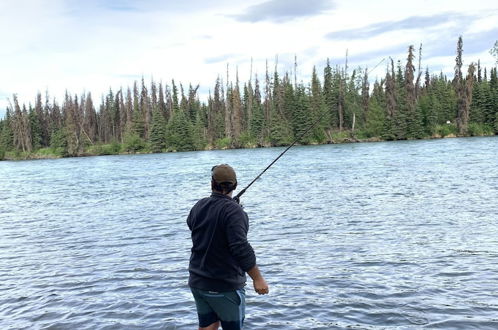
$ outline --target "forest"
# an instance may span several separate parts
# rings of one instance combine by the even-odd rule
[[[130,153],[150,153],[215,149],[283,146],[300,137],[298,144],[314,144],[435,138],[451,136],[498,135],[498,86],[497,67],[483,69],[479,62],[468,65],[467,73],[462,71],[463,40],[461,36],[457,43],[453,78],[449,79],[442,73],[432,73],[421,67],[422,47],[408,46],[406,62],[388,60],[384,77],[370,83],[368,68],[349,69],[347,64],[332,66],[328,59],[322,74],[313,68],[310,82],[297,81],[296,72],[278,73],[277,64],[271,73],[267,63],[265,75],[261,80],[256,76],[245,82],[238,81],[238,73],[234,82],[218,78],[206,102],[201,102],[198,93],[199,86],[177,84],[173,79],[170,84],[137,81],[130,87],[116,91],[110,89],[97,106],[91,94],[73,95],[67,92],[61,104],[47,94],[37,94],[33,105],[20,104],[16,95],[12,96],[4,118],[0,120],[0,159],[23,159]],[[498,57],[498,42],[490,52]],[[316,124],[308,134],[301,136],[312,124]]]

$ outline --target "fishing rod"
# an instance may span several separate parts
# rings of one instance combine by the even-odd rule
[[[322,120],[326,113],[322,113],[318,120],[311,125],[301,134],[276,158],[255,178],[243,189],[232,199],[239,203],[240,203],[240,197],[245,193],[247,189],[255,183],[272,165],[276,162],[291,148],[302,138],[313,128]]]
[[[315,122],[311,125],[298,137],[294,140],[291,145],[290,145],[276,158],[254,179],[243,189],[233,198],[237,203],[240,203],[240,197],[245,193],[247,189],[255,183],[272,165],[276,162],[291,148],[303,137],[322,120],[325,114],[326,113],[323,113],[316,122]],[[373,72],[385,59],[384,57],[370,72]],[[368,68],[367,71],[368,73]]]

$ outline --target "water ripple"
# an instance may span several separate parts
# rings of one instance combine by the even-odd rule
[[[439,329],[498,329],[498,300],[496,296],[498,244],[498,168],[496,160],[498,137],[347,145],[296,147],[277,163],[244,195],[243,202],[251,220],[249,238],[258,255],[258,262],[272,288],[270,296],[259,296],[247,288],[247,329]],[[231,163],[237,168],[240,184],[245,185],[283,149],[278,148],[149,155],[94,157],[26,162],[0,162],[0,329],[196,329],[195,307],[187,285],[190,238],[184,219],[195,200],[209,194],[209,169],[215,163]]]

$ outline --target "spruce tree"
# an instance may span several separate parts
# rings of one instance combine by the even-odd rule
[[[185,112],[179,109],[173,113],[167,126],[166,134],[167,140],[167,145],[171,150],[176,151],[186,151],[195,149],[195,142],[193,141],[192,126]]]
[[[0,130],[0,145],[5,151],[9,151],[13,149],[13,139],[12,122],[10,110],[7,107],[5,119],[2,120],[2,126]]]
[[[338,86],[339,85],[335,84],[334,74],[330,65],[329,59],[327,59],[327,63],[324,72],[324,80],[323,93],[325,105],[328,112],[330,121],[328,127],[333,129],[337,129],[339,125],[338,110]]]
[[[43,138],[42,125],[38,116],[39,114],[35,109],[30,106],[29,113],[29,119],[30,123],[31,135],[32,148],[33,150],[37,150],[41,148],[42,146]]]
[[[162,152],[166,147],[166,139],[167,135],[166,128],[166,121],[163,115],[158,108],[153,113],[152,119],[152,123],[150,133],[150,140],[149,138],[150,143],[151,151],[155,153]]]
[[[252,109],[251,111],[252,115],[250,119],[250,134],[257,142],[260,147],[263,143],[263,139],[264,117],[264,113],[262,104],[261,99],[261,95],[258,78],[256,77],[255,81],[254,94],[254,98],[252,104]]]
[[[468,101],[465,84],[463,80],[462,70],[461,70],[463,62],[462,58],[463,48],[463,43],[461,35],[458,40],[457,47],[457,52],[455,68],[455,74],[453,82],[456,91],[458,96],[457,101],[457,116],[456,120],[458,132],[461,135],[465,134],[467,131],[469,112]]]
[[[294,100],[292,106],[293,111],[292,114],[292,127],[295,138],[301,137],[298,142],[301,144],[307,144],[311,143],[313,138],[311,134],[307,134],[303,136],[304,132],[308,129],[314,119],[309,115],[310,107],[310,100],[303,85],[299,84],[296,89],[295,94],[290,85],[288,88],[289,99],[294,94]]]
[[[329,113],[327,110],[320,81],[317,74],[315,66],[313,68],[311,82],[310,106],[311,118],[310,118],[312,123],[318,122],[318,124],[314,126],[312,134],[313,137],[316,142],[321,143],[325,142],[326,140],[325,130],[330,122],[330,118]]]

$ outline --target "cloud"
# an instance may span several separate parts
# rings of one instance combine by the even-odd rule
[[[328,0],[309,0],[305,1],[299,0],[271,0],[251,6],[246,9],[245,13],[231,16],[237,20],[243,22],[252,22],[267,21],[280,22],[292,20],[297,18],[317,15],[322,13],[327,10],[331,9],[333,5],[332,1]]]
[[[472,17],[453,13],[444,13],[442,14],[427,16],[413,16],[397,21],[386,21],[373,24],[359,28],[342,30],[331,32],[326,35],[326,39],[337,40],[362,39],[374,37],[384,33],[392,32],[402,30],[434,29],[450,22],[457,22],[454,24],[461,25],[469,21]]]
[[[374,50],[356,54],[348,54],[348,61],[353,65],[364,65],[368,62],[369,63],[373,61],[379,61],[385,58],[392,57],[395,59],[398,54],[407,54],[408,50],[408,46],[401,45],[397,45],[392,47],[379,49]]]
[[[204,61],[206,64],[210,64],[222,62],[230,62],[227,60],[232,59],[238,57],[238,55],[236,54],[226,54],[222,55],[205,58]]]
[[[490,40],[496,40],[496,36],[498,36],[498,27],[490,30],[477,33],[462,33],[464,57],[465,59],[465,54],[474,54],[484,52],[488,50],[493,46]],[[456,55],[456,51],[459,34],[453,33],[445,36],[441,36],[436,42],[431,42],[424,53],[429,57],[436,56],[449,56]]]

